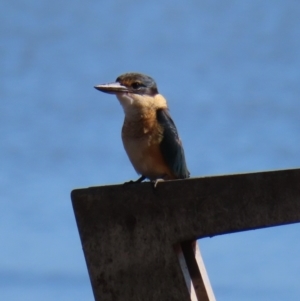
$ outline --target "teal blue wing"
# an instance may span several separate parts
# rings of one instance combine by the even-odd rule
[[[167,109],[158,109],[157,112],[157,119],[158,123],[162,126],[163,130],[163,138],[160,144],[160,148],[164,159],[171,170],[177,178],[181,179],[188,178],[190,174],[187,168],[184,151],[182,144],[180,139],[175,125]]]

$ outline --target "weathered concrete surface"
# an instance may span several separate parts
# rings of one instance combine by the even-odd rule
[[[155,191],[150,183],[96,187],[72,191],[72,201],[85,256],[96,300],[130,301],[179,300],[189,300],[189,296],[173,245],[179,242],[234,232],[300,222],[300,169],[278,171],[178,180],[159,183]]]

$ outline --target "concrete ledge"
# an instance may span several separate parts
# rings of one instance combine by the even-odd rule
[[[72,191],[72,202],[95,297],[96,300],[126,300],[130,301],[141,300],[145,301],[162,300],[190,300],[189,295],[174,247],[178,243],[216,235],[286,224],[300,222],[300,169],[188,179],[158,183],[157,190],[153,189],[150,183],[96,187]]]

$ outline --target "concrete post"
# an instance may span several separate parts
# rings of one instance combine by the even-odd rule
[[[300,169],[200,178],[162,182],[154,189],[150,183],[96,187],[74,190],[72,194],[72,201],[94,294],[96,301],[142,301],[167,300],[177,301],[192,300],[215,300],[204,267],[196,247],[195,240],[204,237],[286,224],[300,222]],[[188,281],[192,281],[193,285],[191,289],[187,288]]]

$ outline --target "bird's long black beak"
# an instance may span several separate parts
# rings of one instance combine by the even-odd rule
[[[127,87],[122,85],[118,82],[113,82],[115,83],[101,84],[94,87],[94,88],[98,90],[106,93],[111,94],[121,93],[128,92],[128,91]]]

